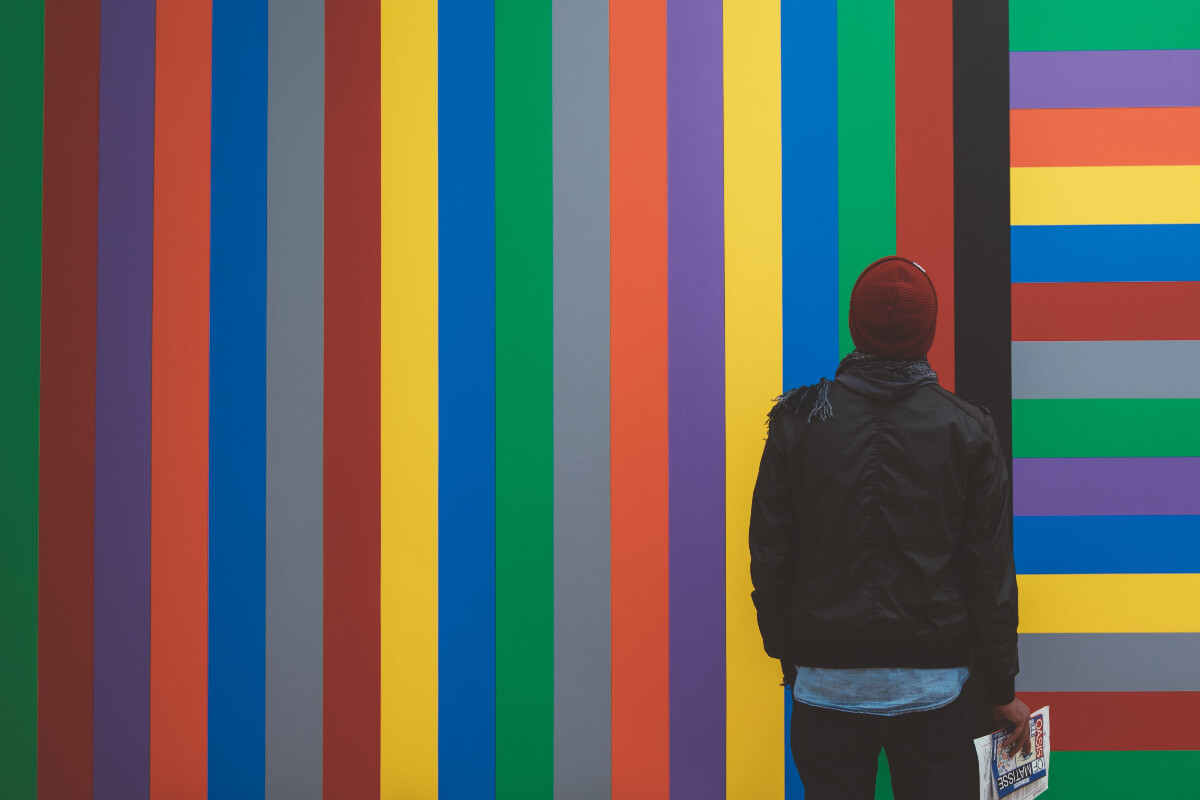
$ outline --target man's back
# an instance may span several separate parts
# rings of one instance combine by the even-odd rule
[[[867,267],[852,292],[849,323],[857,349],[840,364],[835,379],[786,393],[773,408],[753,500],[750,527],[751,574],[764,648],[796,679],[792,753],[813,799],[871,797],[878,748],[887,749],[897,797],[938,796],[962,798],[974,783],[975,762],[961,689],[969,667],[980,679],[996,713],[1020,727],[1029,712],[1012,693],[1017,666],[1017,593],[1012,552],[1011,495],[1006,461],[988,413],[941,388],[925,357],[935,332],[937,296],[923,269],[909,261],[890,256]]]

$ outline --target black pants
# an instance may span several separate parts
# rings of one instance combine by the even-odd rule
[[[968,724],[968,702],[962,695],[944,708],[889,717],[824,709],[794,702],[791,735],[793,757],[805,787],[805,800],[871,800],[874,796],[879,749],[886,751],[895,800],[971,800],[978,797],[977,759]]]

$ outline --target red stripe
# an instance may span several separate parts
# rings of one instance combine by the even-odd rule
[[[1058,751],[1200,750],[1200,727],[1194,723],[1200,715],[1200,692],[1021,692],[1018,697],[1033,710],[1048,705],[1051,713],[1051,748]]]
[[[667,351],[667,151],[666,0],[613,0],[610,6],[610,178],[611,426],[612,796],[669,798],[670,730],[669,709]]]
[[[1090,109],[1031,109],[1010,111],[1011,165],[1015,167],[1038,166],[1200,165],[1200,108],[1094,108]]]
[[[1200,282],[1120,282],[1116,283],[1066,283],[1012,284],[1012,341],[1129,340],[1185,340],[1200,339]]]
[[[154,231],[154,306],[153,335],[150,755],[150,796],[165,798],[205,797],[207,789],[208,387],[210,120],[211,74],[211,3],[206,0],[180,0],[158,5],[156,20]]]
[[[954,317],[954,180],[952,0],[897,0],[895,6],[897,253],[918,262],[927,270],[937,289],[939,306],[937,335],[928,355],[942,385],[953,391],[955,378]]]
[[[329,797],[379,797],[380,753],[380,310],[380,10],[378,0],[347,0],[326,6],[325,226],[324,625],[324,794]]]
[[[93,791],[93,572],[96,304],[100,3],[93,0],[79,3],[46,3],[45,15],[42,316],[38,681],[38,796],[54,798],[90,798]]]

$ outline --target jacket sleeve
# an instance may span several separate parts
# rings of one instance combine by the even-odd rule
[[[773,658],[788,657],[788,611],[795,570],[793,562],[794,545],[793,538],[794,521],[788,495],[789,487],[787,463],[777,419],[771,422],[752,499],[749,540],[751,561],[752,599],[757,611],[757,619],[765,650]]]
[[[968,603],[969,628],[974,657],[974,666],[983,682],[988,701],[996,705],[1006,704],[1014,698],[1014,679],[1019,670],[1017,645],[1018,597],[1013,553],[1011,487],[1006,461],[991,416],[985,416],[983,423],[984,448],[972,465],[966,521],[967,529],[964,541],[965,569],[964,581]]]

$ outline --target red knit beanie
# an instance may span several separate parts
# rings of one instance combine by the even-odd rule
[[[937,313],[937,296],[932,282],[924,269],[912,261],[896,256],[889,256],[873,262],[860,275],[852,291],[850,302],[849,326],[856,348],[863,353],[899,359],[921,358],[927,354],[934,338]]]

